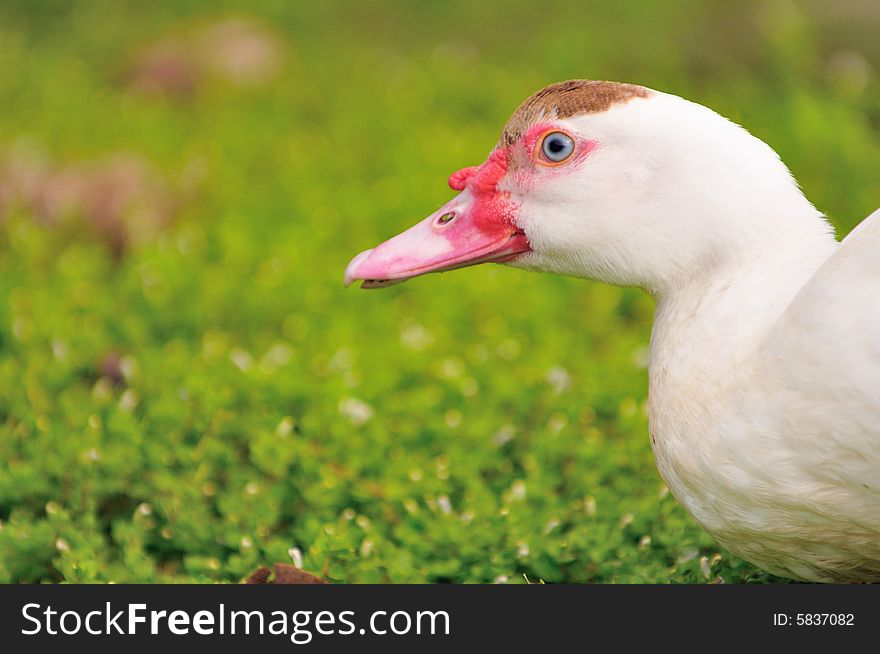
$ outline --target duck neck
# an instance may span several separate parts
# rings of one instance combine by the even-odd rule
[[[771,235],[757,242],[747,244],[710,268],[682,283],[655,293],[656,307],[651,342],[650,372],[652,392],[660,379],[681,375],[697,380],[712,368],[725,368],[740,364],[752,353],[770,328],[780,317],[799,290],[836,248],[838,244],[826,220],[809,205],[809,211],[799,218],[795,229],[778,229],[775,238]]]

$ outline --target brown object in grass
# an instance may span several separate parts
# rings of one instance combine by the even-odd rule
[[[256,570],[248,576],[244,583],[249,584],[298,584],[302,585],[317,584],[324,584],[329,583],[324,580],[316,576],[301,570],[290,564],[276,563],[274,566],[274,577],[272,571],[267,567],[262,567]]]

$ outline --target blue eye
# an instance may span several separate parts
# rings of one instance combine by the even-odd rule
[[[562,132],[551,132],[544,137],[541,146],[541,153],[546,160],[553,163],[560,163],[566,160],[573,154],[575,147],[574,141],[566,134]]]

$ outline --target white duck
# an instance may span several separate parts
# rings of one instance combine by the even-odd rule
[[[805,198],[777,154],[762,141],[707,108],[675,96],[628,84],[575,80],[549,86],[528,98],[510,118],[486,163],[454,173],[449,185],[462,192],[420,224],[353,259],[345,273],[346,284],[364,279],[364,287],[380,287],[425,273],[490,261],[644,288],[657,298],[649,368],[650,436],[658,468],[673,494],[708,532],[732,552],[774,574],[812,581],[880,581],[880,212],[876,212],[840,243],[823,215]]]

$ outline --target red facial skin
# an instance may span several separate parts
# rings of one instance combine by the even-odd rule
[[[480,168],[477,166],[471,166],[459,170],[451,174],[448,180],[448,184],[452,190],[461,191],[466,187],[468,180],[472,178]]]
[[[513,218],[514,206],[509,197],[509,193],[498,188],[499,184],[508,171],[509,149],[493,151],[484,163],[480,166],[464,168],[452,174],[449,179],[449,185],[454,190],[462,191],[467,188],[475,198],[469,212],[475,228],[487,234],[501,230],[508,231],[515,226]]]
[[[453,173],[449,178],[449,186],[454,190],[470,189],[475,198],[475,225],[484,232],[492,231],[500,226],[514,225],[515,204],[510,200],[510,193],[500,189],[499,184],[508,172],[512,174],[516,186],[525,191],[532,187],[543,176],[565,174],[580,164],[599,145],[595,142],[577,137],[549,122],[543,122],[532,126],[515,145],[493,151],[482,165],[467,167]],[[541,157],[540,146],[544,136],[558,131],[568,134],[575,142],[575,150],[569,158],[562,162],[550,162]]]
[[[554,177],[567,174],[579,166],[598,146],[598,142],[582,138],[550,122],[542,122],[532,126],[512,148],[516,152],[515,157],[524,163],[515,168],[513,173],[516,184],[524,191],[528,191],[536,184],[548,177]],[[543,138],[554,132],[562,132],[572,138],[575,144],[575,150],[569,158],[561,162],[552,162],[545,159],[540,150]]]
[[[442,271],[485,262],[508,262],[531,250],[526,234],[516,225],[517,204],[501,182],[512,174],[513,189],[524,192],[549,175],[564,174],[596,148],[595,142],[575,138],[575,152],[564,162],[557,164],[542,159],[538,145],[543,135],[553,131],[565,131],[546,122],[532,127],[515,145],[494,150],[483,164],[462,169],[452,174],[449,179],[450,188],[463,192],[426,219],[404,232],[371,250],[359,254],[347,267],[345,276],[346,284],[358,279],[365,280],[364,288],[372,288],[386,285],[428,272]]]

